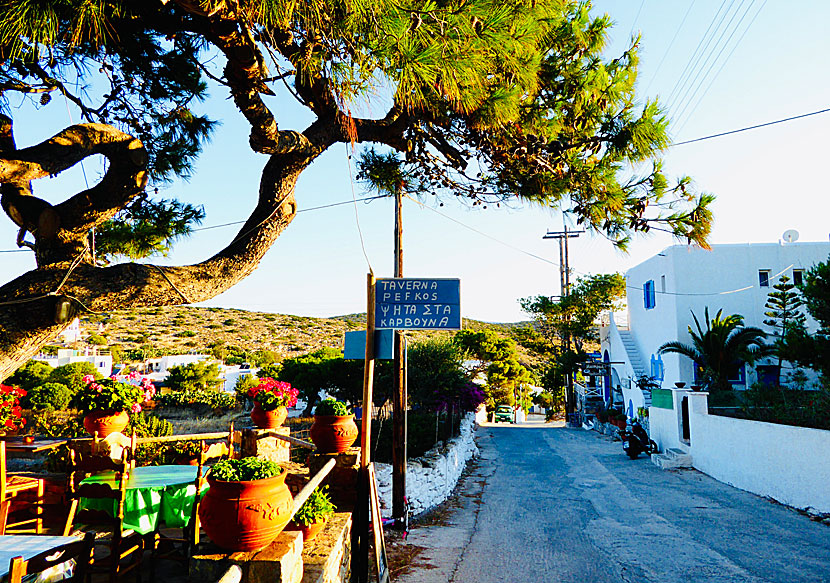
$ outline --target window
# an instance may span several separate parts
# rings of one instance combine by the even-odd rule
[[[793,269],[793,284],[798,287],[801,287],[803,284],[804,269]]]
[[[769,287],[770,270],[759,270],[759,283],[760,287]]]
[[[666,277],[665,275],[661,275],[661,292],[664,293],[666,292]]]
[[[661,355],[656,355],[652,354],[650,361],[651,374],[651,378],[656,381],[661,382],[664,380],[664,365]]]
[[[650,280],[645,282],[643,286],[644,296],[644,305],[645,309],[652,309],[656,306],[655,300],[655,296],[654,281]]]

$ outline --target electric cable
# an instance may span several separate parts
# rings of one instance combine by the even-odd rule
[[[752,0],[733,29],[729,36],[723,44],[707,70],[700,78],[700,80],[694,89],[683,107],[677,115],[677,119],[679,120],[683,118],[687,110],[695,98],[706,79],[717,64],[719,60],[743,22],[749,12],[756,2]],[[741,39],[744,38],[742,34]],[[732,21],[730,20],[730,25]]]
[[[712,78],[701,96],[690,111],[686,119],[679,127],[677,131],[679,134],[690,120],[702,101],[708,93],[715,81],[719,76],[731,58],[737,48],[741,43],[762,10],[765,6],[768,0],[764,0],[764,1],[749,23],[736,43],[732,48],[729,54],[723,62],[718,70]]]
[[[370,275],[374,273],[366,249],[363,234],[361,229],[358,210],[351,164],[351,156],[347,148],[345,151],[349,177],[354,209],[355,220],[361,246],[362,251],[368,267]],[[348,143],[343,145],[348,148]]]
[[[647,95],[649,90],[673,46],[694,5],[697,0],[692,0],[692,1],[683,18],[675,32],[673,37],[669,44],[653,74],[643,94]]]
[[[682,85],[692,64],[692,62],[696,60],[696,57],[718,16],[726,4],[726,0],[723,0],[718,10],[713,18],[704,34],[699,41],[689,60],[675,83],[666,100],[667,105],[671,102],[675,93]]]
[[[746,0],[740,0],[740,3],[721,31],[721,25],[729,14],[736,0],[732,0],[729,7],[722,17],[703,51],[696,62],[693,70],[683,87],[679,90],[677,99],[672,104],[672,109],[680,109],[693,87],[696,87],[703,71],[710,62],[714,53],[718,50],[722,40],[731,27],[735,18]],[[713,45],[712,43],[716,35],[719,35]]]

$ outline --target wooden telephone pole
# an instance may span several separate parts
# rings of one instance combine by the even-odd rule
[[[561,298],[569,296],[570,276],[568,242],[569,238],[575,238],[584,232],[584,230],[576,231],[569,230],[565,223],[563,230],[558,232],[548,231],[543,237],[543,239],[557,239],[559,243],[560,265],[560,288]],[[566,377],[566,419],[570,422],[571,416],[575,411],[575,399],[573,388],[572,378],[569,373]],[[566,330],[562,337],[562,348],[563,352],[569,350],[570,346],[570,338],[569,334]]]
[[[396,329],[394,333],[393,401],[393,448],[392,455],[393,467],[392,484],[393,488],[392,495],[393,506],[392,513],[396,526],[406,528],[407,517],[405,500],[406,492],[407,444],[407,400],[408,402],[405,361],[406,357],[405,339],[402,333]],[[394,277],[399,278],[403,276],[402,221],[402,191],[403,187],[400,183],[395,190],[395,235],[394,239],[395,255]]]

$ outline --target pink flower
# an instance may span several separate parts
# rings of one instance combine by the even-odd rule
[[[94,376],[90,374],[83,376],[82,380],[85,384],[89,384],[93,382],[94,380]]]
[[[134,403],[131,407],[131,412],[133,413],[137,413],[141,412],[142,408],[140,404],[136,403]]]

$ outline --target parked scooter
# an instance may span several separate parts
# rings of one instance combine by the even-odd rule
[[[633,420],[627,428],[620,431],[620,437],[622,441],[623,449],[630,459],[637,459],[640,453],[652,454],[658,452],[657,444],[649,438],[648,434],[642,426],[637,420]]]

